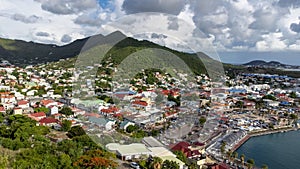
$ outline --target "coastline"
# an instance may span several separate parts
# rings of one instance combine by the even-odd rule
[[[242,138],[237,144],[235,144],[231,150],[234,152],[235,151],[239,148],[251,138],[254,137],[273,134],[284,132],[295,131],[300,130],[300,127],[297,128],[293,127],[286,127],[284,128],[280,128],[271,130],[267,130],[251,132],[247,133],[247,135]]]

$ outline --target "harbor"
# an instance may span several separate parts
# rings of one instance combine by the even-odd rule
[[[235,144],[231,150],[234,151],[235,151],[251,138],[254,137],[262,136],[267,135],[279,133],[292,131],[299,130],[300,128],[298,127],[299,128],[288,127],[284,127],[286,128],[282,128],[270,130],[263,130],[252,132],[249,133],[245,136],[239,141],[237,142],[239,143]]]
[[[244,154],[245,156],[245,162],[249,159],[254,159],[256,166],[261,166],[265,164],[271,169],[286,169],[299,168],[300,164],[299,161],[300,147],[299,139],[300,139],[300,130],[283,130],[279,131],[266,134],[266,133],[258,135],[253,136],[238,147],[236,151],[239,155]]]

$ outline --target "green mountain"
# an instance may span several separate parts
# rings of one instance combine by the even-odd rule
[[[109,51],[105,52],[106,56],[100,56],[105,59],[111,59],[116,65],[120,63],[128,56],[136,52],[146,49],[152,48],[159,49],[174,54],[183,60],[195,74],[207,73],[207,68],[214,71],[210,73],[223,73],[224,69],[226,74],[233,77],[240,73],[266,73],[284,75],[295,77],[300,77],[299,72],[289,71],[284,71],[272,68],[262,68],[256,69],[247,67],[244,65],[234,65],[221,63],[200,52],[196,54],[181,52],[144,40],[138,40],[127,37],[119,31],[117,31],[105,36],[101,35],[97,35],[82,39],[76,40],[69,44],[61,46],[50,44],[45,44],[30,42],[19,40],[13,40],[0,38],[0,59],[9,61],[11,63],[18,66],[23,66],[47,63],[48,62],[55,62],[61,60],[59,59],[73,58],[73,59],[61,63],[57,66],[66,67],[74,66],[74,64],[78,55],[88,58],[98,57],[105,47],[106,46],[113,46]],[[206,63],[204,67],[203,61]],[[86,60],[91,62],[93,60]]]
[[[119,64],[124,59],[131,54],[140,50],[145,49],[152,48],[161,49],[176,55],[184,61],[190,68],[194,72],[198,74],[206,72],[205,68],[202,62],[204,60],[211,66],[216,65],[216,61],[210,58],[203,53],[193,54],[176,51],[171,49],[145,40],[141,41],[131,38],[127,37],[120,32],[117,31],[106,36],[101,35],[97,35],[90,37],[82,39],[77,40],[69,44],[63,46],[59,46],[51,44],[44,44],[31,42],[27,42],[20,40],[16,40],[4,39],[0,38],[0,59],[6,60],[15,65],[22,66],[39,64],[44,63],[57,61],[61,59],[71,58],[77,56],[81,53],[87,53],[87,55],[96,55],[100,52],[92,52],[106,45],[113,45],[113,48],[108,51],[105,58],[111,58],[115,64]],[[198,56],[202,57],[200,60]]]
[[[44,44],[32,42],[28,42],[20,40],[13,40],[0,38],[0,58],[8,61],[13,64],[20,66],[24,66],[26,65],[43,63],[55,61],[76,56],[79,52],[88,39],[88,38],[77,40],[67,45],[61,46],[50,44]],[[101,34],[96,36],[102,36]]]

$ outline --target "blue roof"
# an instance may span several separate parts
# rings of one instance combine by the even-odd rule
[[[248,91],[245,89],[237,89],[234,88],[227,90],[231,93],[245,93]]]
[[[134,91],[117,91],[119,92],[115,92],[114,94],[118,94],[123,95],[121,94],[130,95],[134,95],[137,93]]]
[[[279,103],[282,105],[290,105],[290,103],[286,101],[283,101]]]

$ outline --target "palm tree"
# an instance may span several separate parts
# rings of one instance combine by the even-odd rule
[[[224,153],[225,152],[226,142],[222,141],[222,144],[220,148],[221,153]]]
[[[263,164],[262,167],[262,169],[268,169],[268,166],[265,164]]]
[[[228,151],[227,152],[227,156],[230,161],[231,161],[232,153],[232,151],[230,150]]]
[[[235,151],[232,155],[234,159],[233,161],[237,159],[238,157],[238,153]]]
[[[252,169],[255,163],[254,159],[251,159],[247,160],[248,165],[247,163],[247,165],[248,169]]]
[[[153,160],[150,164],[150,169],[160,169],[162,164],[162,159],[158,157],[153,157]]]
[[[240,157],[241,162],[244,167],[244,165],[245,155],[243,153]]]

